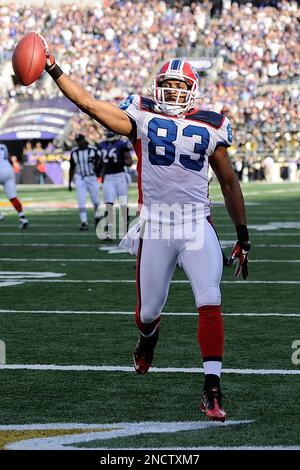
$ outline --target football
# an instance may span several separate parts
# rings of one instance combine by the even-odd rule
[[[41,76],[46,64],[46,55],[44,46],[41,40],[37,34],[32,32],[22,38],[17,44],[14,50],[12,58],[12,66],[17,79],[20,84],[27,86],[33,83]]]

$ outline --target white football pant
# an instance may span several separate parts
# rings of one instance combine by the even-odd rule
[[[223,268],[222,254],[218,238],[211,224],[205,219],[204,223],[203,240],[203,246],[199,249],[191,249],[187,246],[186,239],[173,239],[169,240],[153,239],[144,239],[140,241],[141,245],[140,255],[137,266],[138,272],[140,304],[140,320],[144,323],[151,323],[159,317],[167,299],[170,282],[176,267],[177,262],[182,266],[190,282],[193,292],[197,308],[206,305],[221,305],[221,299],[220,285]]]
[[[90,176],[83,176],[79,174],[74,174],[74,180],[76,188],[78,205],[81,223],[87,223],[86,197],[88,192],[90,196],[92,202],[94,206],[95,212],[96,214],[97,209],[100,204],[99,185],[96,175]]]
[[[15,175],[14,171],[12,167],[8,162],[5,162],[0,165],[0,184],[2,184],[4,188],[4,190],[9,200],[15,197],[16,197],[16,190]]]
[[[127,199],[128,185],[126,176],[125,172],[121,172],[113,174],[108,174],[104,176],[103,191],[104,203],[114,204],[118,197],[121,205],[127,205]]]

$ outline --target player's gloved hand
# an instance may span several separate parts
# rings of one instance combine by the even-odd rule
[[[244,280],[248,275],[248,253],[251,247],[251,244],[248,239],[248,231],[246,225],[241,225],[236,227],[238,237],[238,241],[235,244],[233,248],[229,257],[228,262],[231,265],[236,259],[237,263],[235,273],[235,277],[239,277],[241,273]]]
[[[45,67],[46,71],[52,70],[55,66],[55,58],[51,50],[51,47],[45,37],[38,33],[37,34],[41,40],[45,48],[46,58],[46,65]]]

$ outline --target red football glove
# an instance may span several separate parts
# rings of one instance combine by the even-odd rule
[[[55,67],[55,58],[51,50],[51,47],[45,37],[38,33],[35,33],[38,35],[42,42],[45,48],[46,58],[46,64],[45,69],[48,71]]]
[[[246,279],[248,275],[248,253],[251,247],[251,246],[250,242],[241,241],[237,241],[233,248],[227,263],[231,264],[236,260],[237,260],[237,264],[235,273],[235,277],[239,277],[242,272],[243,279]]]

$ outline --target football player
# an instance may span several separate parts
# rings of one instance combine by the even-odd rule
[[[9,155],[8,150],[6,145],[0,142],[0,184],[2,184],[5,192],[12,205],[13,205],[19,216],[19,225],[20,229],[26,229],[28,225],[28,220],[25,216],[22,205],[19,199],[17,198],[16,189],[15,173],[9,159]],[[0,221],[4,219],[4,215],[0,214]]]
[[[108,216],[112,214],[112,207],[118,197],[122,219],[123,227],[127,229],[127,224],[128,216],[127,211],[128,178],[125,169],[132,165],[131,150],[130,146],[116,134],[109,130],[106,130],[105,135],[105,140],[99,143],[98,146],[101,156],[101,160],[103,183],[103,196],[106,209],[104,216],[108,218],[107,228],[106,232],[102,235],[101,239],[112,239],[112,222],[113,218]]]
[[[208,195],[208,182],[207,171],[209,162],[220,183],[228,212],[236,229],[238,240],[232,252],[231,260],[238,259],[237,276],[241,271],[246,278],[247,254],[250,247],[246,221],[244,201],[240,186],[234,174],[227,150],[233,140],[231,126],[227,117],[217,113],[198,110],[194,102],[199,96],[198,74],[186,60],[176,59],[166,62],[153,80],[153,99],[132,95],[125,99],[119,108],[108,102],[96,99],[82,87],[65,74],[56,63],[47,41],[43,38],[47,57],[46,69],[61,91],[82,110],[109,129],[130,139],[138,157],[138,178],[139,200],[141,207],[141,224],[135,230],[134,241],[138,240],[138,257],[136,274],[137,296],[136,322],[140,332],[140,337],[134,352],[134,364],[137,374],[145,374],[151,365],[159,333],[160,315],[167,298],[169,287],[178,259],[186,272],[191,284],[199,314],[198,338],[203,360],[205,377],[201,408],[210,420],[224,421],[226,417],[222,402],[220,382],[224,340],[224,333],[221,310],[221,298],[220,285],[222,273],[222,254],[216,234],[209,220],[210,211]],[[168,225],[177,231],[177,219],[165,210],[161,218],[157,207],[171,208],[176,202],[176,208],[190,209],[181,213],[184,229],[187,224],[190,228],[180,237],[164,237],[162,233]],[[202,243],[194,243],[199,234],[203,234]]]
[[[71,150],[69,176],[69,191],[73,190],[71,185],[73,178],[76,189],[79,213],[81,224],[79,230],[82,231],[88,230],[88,222],[86,204],[86,196],[88,192],[94,206],[95,216],[95,225],[97,225],[97,211],[100,204],[99,185],[97,177],[97,169],[99,165],[100,154],[97,148],[86,141],[85,136],[81,134],[76,134],[75,139],[77,145]]]

